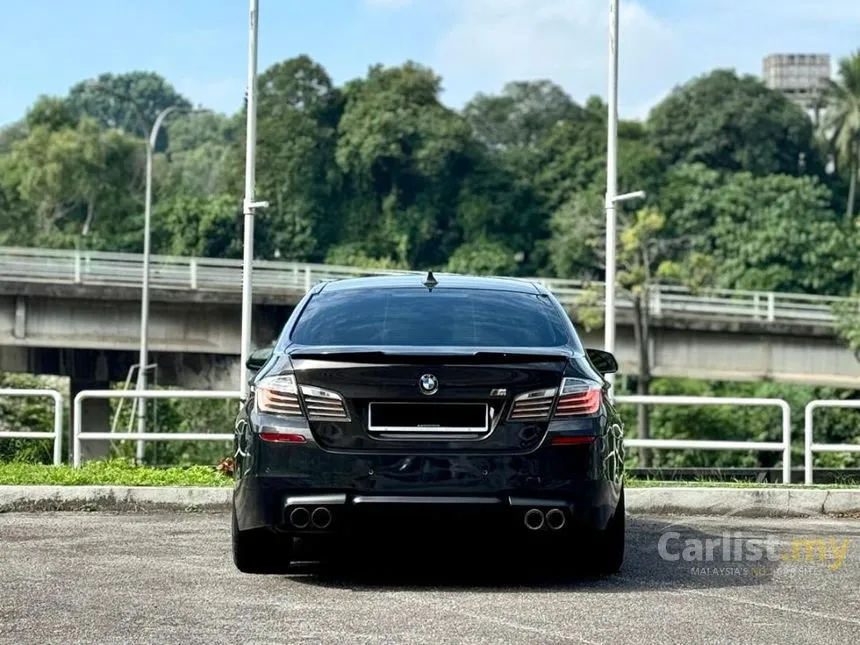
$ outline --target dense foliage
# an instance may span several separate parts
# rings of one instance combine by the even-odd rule
[[[511,82],[497,95],[479,94],[461,110],[450,109],[439,100],[443,80],[430,69],[410,62],[398,67],[371,66],[366,76],[336,87],[323,66],[302,55],[273,65],[260,76],[257,194],[271,206],[259,212],[255,244],[258,257],[384,267],[431,268],[481,274],[539,275],[601,280],[603,272],[602,198],[605,186],[606,106],[595,96],[580,105],[551,81]],[[855,212],[860,147],[860,52],[840,65],[839,77],[829,86],[826,128],[819,132],[807,114],[755,78],[720,69],[680,85],[641,122],[623,120],[619,127],[619,191],[647,190],[646,202],[620,210],[619,282],[635,299],[652,282],[845,295],[860,292],[860,230]],[[191,107],[191,102],[157,74],[136,72],[103,76],[75,85],[66,97],[42,97],[21,120],[0,130],[0,244],[141,251],[144,139],[158,112],[168,106]],[[154,251],[164,254],[241,257],[241,205],[244,165],[244,106],[237,114],[181,113],[170,116],[156,145]],[[772,430],[754,414],[726,416],[717,411],[655,410],[652,435],[760,436]],[[752,393],[776,387],[654,381],[653,388]],[[844,311],[840,327],[847,341],[860,348],[860,323],[854,310]],[[733,455],[678,456],[684,463],[747,463]],[[213,455],[170,449],[160,455],[170,461],[206,460]],[[647,299],[643,299],[638,336],[647,340]],[[22,423],[31,412],[6,407],[0,413]],[[811,389],[780,387],[781,394],[792,399]]]

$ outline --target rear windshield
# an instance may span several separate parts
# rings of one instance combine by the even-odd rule
[[[569,322],[548,297],[540,295],[506,291],[439,289],[433,291],[412,289],[322,292],[312,297],[296,323],[290,338],[293,343],[312,346],[329,345],[398,346],[554,347],[573,344],[580,351],[578,340],[570,331]]]

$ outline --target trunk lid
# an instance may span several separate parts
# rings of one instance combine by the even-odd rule
[[[515,397],[526,392],[557,388],[571,355],[565,349],[421,347],[314,347],[293,349],[289,353],[295,375],[308,411],[310,426],[321,446],[332,449],[381,452],[390,451],[521,451],[531,449],[542,437],[548,422],[522,421],[508,419]],[[328,393],[337,393],[343,401],[332,400]]]

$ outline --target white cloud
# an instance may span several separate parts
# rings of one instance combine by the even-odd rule
[[[580,102],[594,94],[605,95],[607,83],[608,45],[608,20],[607,3],[603,0],[451,0],[456,19],[445,38],[439,43],[437,64],[445,80],[445,86],[455,94],[466,85],[480,84],[482,89],[491,91],[508,80],[548,78],[562,85]],[[671,29],[636,2],[622,3],[620,18],[619,75],[626,94],[631,95],[642,92],[653,95],[649,79],[655,68],[665,64],[677,50],[678,43]],[[622,105],[629,102],[620,94]],[[496,86],[487,88],[487,81]]]
[[[775,52],[822,52],[838,58],[857,48],[856,35],[860,29],[860,0],[678,0],[672,5],[661,3],[660,15],[650,9],[653,0],[622,0],[620,10],[620,33],[619,100],[622,117],[640,118],[675,86],[717,67],[737,69],[741,73],[760,74],[762,57]],[[584,101],[590,94],[607,95],[608,3],[604,0],[424,0],[444,3],[451,23],[437,45],[433,66],[443,76],[447,103],[459,106],[478,91],[497,92],[506,81],[548,78],[563,86],[577,101]]]

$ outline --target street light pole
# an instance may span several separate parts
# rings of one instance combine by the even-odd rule
[[[606,227],[605,254],[606,258],[605,277],[605,331],[604,350],[611,353],[615,353],[615,335],[616,331],[615,316],[616,248],[617,145],[618,101],[617,97],[618,81],[618,0],[609,0],[609,67],[608,90],[607,151],[607,185],[605,199]],[[608,374],[607,379],[611,387],[614,385],[614,374]]]
[[[170,113],[176,110],[179,106],[171,106],[161,111],[157,116],[151,130],[149,138],[146,144],[146,174],[144,230],[143,269],[141,305],[141,318],[139,360],[137,384],[137,391],[145,392],[147,385],[149,305],[150,256],[151,252],[151,224],[153,157],[159,131],[163,122]],[[143,434],[146,430],[146,399],[142,398],[137,401],[137,431]],[[144,440],[138,440],[136,448],[136,455],[138,462],[143,462],[145,445]]]
[[[152,195],[153,173],[153,157],[160,129],[166,118],[174,111],[187,109],[180,106],[170,106],[161,111],[157,116],[151,129],[149,138],[146,142],[146,162],[144,230],[143,268],[141,303],[141,319],[138,375],[136,389],[141,392],[145,392],[147,385],[149,308],[150,300],[149,296],[151,241]],[[146,432],[146,399],[142,398],[137,400],[137,432],[142,433]],[[144,459],[145,444],[143,440],[138,440],[136,448],[136,458],[140,462]],[[193,113],[209,111],[204,109],[188,110]]]
[[[240,390],[244,400],[248,395],[248,371],[246,363],[250,354],[252,314],[252,278],[254,251],[254,217],[256,208],[266,208],[268,202],[255,202],[255,172],[257,125],[257,52],[259,5],[258,0],[250,0],[249,21],[249,49],[247,95],[245,193],[243,204],[244,226],[243,253],[242,308],[241,317],[240,378]]]

